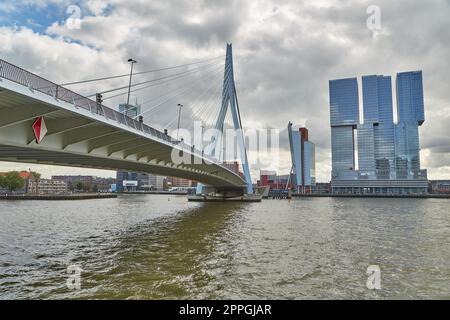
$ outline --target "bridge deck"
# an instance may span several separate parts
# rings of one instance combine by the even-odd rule
[[[214,186],[245,186],[245,182],[241,177],[220,164],[216,159],[208,157],[201,152],[145,124],[128,117],[116,111],[55,84],[0,59],[0,161],[36,163],[116,170],[125,170],[185,178],[199,181]],[[48,131],[47,135],[40,145],[36,143],[31,126],[37,116],[44,116]],[[176,165],[172,159],[173,149],[190,156],[192,163]]]

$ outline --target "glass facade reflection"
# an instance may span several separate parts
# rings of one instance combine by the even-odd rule
[[[355,164],[355,147],[354,130],[359,122],[359,98],[357,78],[348,78],[348,79],[329,80],[330,117],[332,140],[332,173],[333,177],[338,178],[354,176]]]
[[[419,178],[421,174],[420,163],[419,128],[425,121],[424,112],[424,104],[422,74],[421,70],[414,72],[405,72],[397,74],[396,84],[398,104],[398,123],[395,130],[396,140],[396,169],[399,176],[410,178]]]
[[[350,79],[331,80],[329,84],[330,112],[331,126],[357,125],[359,122],[359,102],[357,78],[348,78]]]
[[[384,76],[373,75],[362,77],[363,94],[364,126],[358,132],[358,141],[362,140],[366,143],[359,144],[359,161],[360,165],[359,169],[365,174],[381,179],[386,179],[395,178],[395,138],[393,116],[392,91],[391,76]],[[368,139],[373,139],[373,147],[371,141],[367,142]],[[369,131],[371,136],[367,136]]]
[[[304,144],[304,156],[305,160],[304,165],[304,170],[303,174],[304,178],[304,182],[305,186],[312,186],[316,184],[316,178],[315,157],[315,144],[310,141],[305,141]]]
[[[332,180],[338,191],[358,190],[362,192],[379,192],[376,191],[401,193],[420,190],[424,193],[428,192],[423,183],[426,179],[426,170],[420,170],[419,126],[425,122],[422,75],[421,71],[397,73],[396,83],[397,103],[397,114],[398,124],[394,123],[393,114],[392,81],[390,76],[371,75],[362,77],[363,121],[359,122],[358,86],[357,79],[353,78],[330,81],[330,118],[332,138]],[[408,185],[407,189],[402,189],[400,180],[416,180],[418,185]],[[358,168],[355,168],[355,154],[358,158]],[[375,185],[382,186],[382,189],[371,188]],[[346,188],[345,180],[350,185]]]
[[[424,101],[423,90],[422,71],[414,71],[412,72],[405,72],[397,74],[396,84],[398,104],[398,122],[409,123],[415,123],[419,125],[423,124],[425,120],[424,113]]]
[[[358,140],[357,139],[358,147],[358,158],[359,170],[360,174],[368,178],[375,178],[375,149],[374,128],[374,124],[372,123],[359,124],[357,128]]]
[[[309,131],[306,127],[297,128],[290,122],[288,125],[288,130],[292,163],[292,181],[294,185],[299,193],[310,192],[312,186],[316,184],[315,150],[315,144],[309,140]]]
[[[343,174],[347,171],[351,171],[355,170],[355,160],[354,137],[354,130],[352,126],[340,126],[331,128],[332,142],[332,171],[333,177],[338,177]]]

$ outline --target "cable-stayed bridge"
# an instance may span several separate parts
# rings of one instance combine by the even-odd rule
[[[0,161],[22,162],[151,173],[166,176],[172,176],[195,180],[213,187],[241,190],[245,193],[253,193],[236,93],[233,68],[232,47],[228,44],[225,65],[218,63],[224,56],[183,65],[136,72],[134,76],[153,75],[151,79],[131,82],[131,74],[125,74],[60,84],[59,85],[0,59]],[[208,149],[203,146],[197,147],[184,143],[183,139],[175,139],[167,133],[180,124],[181,103],[178,110],[173,107],[175,99],[189,100],[190,110],[189,119],[184,121],[190,126],[196,119],[223,132],[226,112],[230,105],[234,126],[237,132],[239,146],[244,172],[244,178],[229,169],[212,156],[217,146],[213,138]],[[124,113],[104,105],[104,100],[121,101],[125,94],[147,92],[147,98],[139,106],[139,112],[130,116],[127,104]],[[117,81],[130,77],[130,85],[103,89],[99,93],[82,95],[67,88],[71,86],[90,85],[106,81]],[[201,82],[204,88],[198,92],[196,97],[188,97]],[[191,159],[180,163],[174,160],[174,154]],[[148,93],[153,89],[157,91]]]

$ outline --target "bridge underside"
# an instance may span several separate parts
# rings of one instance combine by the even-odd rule
[[[186,164],[174,164],[172,152],[177,145],[171,138],[159,132],[143,130],[139,123],[133,124],[133,128],[114,119],[83,108],[75,108],[74,105],[7,80],[0,78],[0,128],[0,161],[32,163],[114,170],[149,173],[165,176],[172,176],[194,180],[213,186],[222,187],[238,187],[245,186],[245,181],[236,174],[217,163],[204,162],[200,153],[184,151],[194,162]],[[37,116],[44,116],[48,132],[41,144],[36,143],[32,128],[32,124]]]
[[[166,166],[162,163],[160,165],[156,164],[147,164],[136,162],[135,163],[107,158],[93,157],[75,154],[70,154],[54,151],[49,151],[31,150],[27,148],[0,145],[0,161],[10,162],[31,163],[75,167],[97,169],[150,173],[166,176],[173,176],[193,180],[199,180],[199,175],[195,172],[191,172],[174,167]],[[220,186],[227,187],[232,185],[212,176],[207,178],[202,178],[203,182],[213,186]]]

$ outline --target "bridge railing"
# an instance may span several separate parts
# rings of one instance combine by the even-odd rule
[[[0,59],[0,77],[27,87],[32,91],[37,91],[53,97],[57,100],[60,100],[72,104],[76,108],[81,108],[119,123],[140,131],[153,137],[171,144],[183,150],[204,158],[213,163],[219,163],[216,159],[205,154],[201,151],[192,147],[181,141],[177,141],[168,135],[156,129],[134,119],[126,115],[88,98],[81,95],[21,68],[10,63]]]

